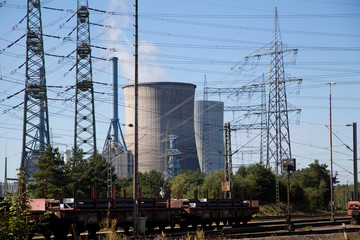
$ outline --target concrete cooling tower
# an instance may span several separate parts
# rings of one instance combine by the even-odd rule
[[[200,167],[201,171],[207,174],[211,171],[213,172],[225,169],[224,168],[224,148],[223,125],[223,121],[224,103],[219,101],[206,101],[206,110],[204,108],[204,101],[195,101],[194,114],[195,137],[196,141],[197,153]],[[208,117],[206,122],[204,117]],[[206,111],[206,115],[204,113]]]
[[[138,83],[138,168],[140,172],[147,172],[153,169],[163,174],[167,167],[166,153],[166,140],[170,134],[177,136],[177,146],[178,150],[181,154],[177,155],[179,167],[178,165],[179,170],[184,170],[188,169],[195,170],[199,170],[199,165],[196,153],[195,137],[194,130],[194,103],[195,85],[186,83],[166,82],[153,82],[149,83]],[[129,126],[134,124],[134,84],[123,86],[125,105],[125,119],[126,123],[125,134],[125,141],[129,150],[134,152],[134,127]]]

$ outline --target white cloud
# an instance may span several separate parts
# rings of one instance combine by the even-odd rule
[[[108,44],[107,48],[113,48],[117,50],[113,55],[119,58],[119,75],[130,80],[126,83],[133,83],[134,77],[134,38],[133,36],[134,32],[124,31],[125,28],[133,28],[134,20],[132,16],[126,15],[113,17],[106,21],[108,25],[116,27],[109,30],[108,40],[126,42],[123,44]],[[157,58],[153,54],[158,52],[158,48],[153,43],[141,40],[139,50],[139,82],[165,81],[166,77],[165,70],[158,67]],[[111,0],[108,9],[109,11],[128,12],[133,12],[135,7],[127,1],[123,0]],[[145,53],[147,54],[140,54]]]
[[[156,46],[152,43],[144,41],[141,41],[140,45],[141,47],[140,51],[147,54],[141,55],[139,57],[139,82],[151,82],[166,81],[166,76],[165,72],[157,62],[157,60],[156,56],[152,55],[153,54],[158,52],[158,50]]]

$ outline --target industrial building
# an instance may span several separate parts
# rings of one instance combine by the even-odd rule
[[[212,172],[219,171],[224,169],[224,143],[223,130],[224,106],[224,102],[218,101],[195,101],[194,110],[194,123],[196,146],[197,150],[197,154],[201,171],[207,174],[211,171]]]
[[[178,166],[178,170],[199,170],[199,163],[197,158],[194,129],[194,98],[196,85],[186,83],[172,82],[151,82],[138,84],[138,170],[141,172],[147,172],[153,170],[164,173],[168,165],[166,153],[166,140],[171,135],[177,136],[177,150],[181,153],[177,155]],[[125,141],[129,151],[134,152],[134,119],[135,115],[134,96],[134,85],[131,84],[122,86],[124,95],[125,107]]]
[[[110,148],[110,156],[108,150],[103,151],[103,155],[107,160],[110,159],[113,167],[114,172],[113,173],[117,175],[118,178],[123,178],[133,174],[133,155],[131,151],[124,151],[122,147],[117,143],[119,142],[111,142],[111,143],[108,147],[109,150]]]

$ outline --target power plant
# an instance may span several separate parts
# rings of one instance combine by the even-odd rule
[[[204,101],[195,101],[194,114],[195,137],[196,141],[197,154],[199,161],[201,171],[207,173],[212,172],[219,171],[224,169],[224,148],[223,125],[224,102],[218,101],[206,101],[207,105]],[[209,145],[208,152],[205,156],[204,151],[204,145],[205,140],[208,147]],[[205,120],[205,113],[208,120],[206,124]],[[205,104],[207,107],[205,110]],[[210,134],[205,134],[207,132]]]
[[[182,153],[178,155],[178,170],[199,170],[199,163],[197,158],[194,129],[194,105],[195,85],[186,83],[170,82],[151,82],[149,83],[139,83],[138,88],[139,97],[138,102],[138,141],[139,147],[138,160],[139,172],[147,172],[151,170],[155,170],[162,173],[166,170],[167,163],[164,154],[166,149],[164,139],[166,139],[168,134],[177,135],[177,149]],[[125,106],[125,141],[129,151],[134,151],[134,103],[134,84],[123,86]]]
[[[204,101],[195,101],[195,93],[196,85],[182,82],[154,82],[138,83],[137,40],[135,46],[135,84],[122,85],[125,108],[125,135],[120,128],[118,109],[118,87],[117,58],[113,56],[113,81],[112,85],[113,113],[102,152],[109,165],[113,167],[118,177],[125,177],[137,172],[148,172],[153,169],[169,177],[176,176],[180,170],[199,170],[206,174],[224,169],[225,146],[224,141],[224,111],[246,111],[248,115],[261,115],[261,123],[240,124],[237,130],[252,129],[261,130],[260,163],[269,167],[271,161],[275,164],[277,174],[281,173],[281,158],[291,158],[290,134],[288,112],[295,110],[288,107],[286,93],[286,83],[299,81],[294,79],[286,79],[283,58],[285,52],[297,52],[297,49],[289,49],[282,43],[277,12],[275,7],[274,37],[272,45],[265,51],[257,51],[245,58],[244,67],[249,59],[270,56],[270,81],[262,81],[243,86],[239,89],[206,87],[206,77],[204,87]],[[24,95],[23,143],[22,147],[21,166],[26,168],[26,172],[32,181],[32,174],[38,171],[36,165],[50,141],[45,62],[45,57],[40,9],[40,3],[28,1],[26,44],[26,71]],[[100,84],[93,81],[91,48],[89,12],[88,0],[77,0],[76,26],[70,34],[76,30],[76,49],[69,56],[52,55],[50,56],[66,58],[75,53],[76,63],[68,70],[76,69],[75,85],[69,86],[61,94],[73,89],[75,90],[74,98],[58,99],[52,98],[52,101],[75,101],[74,148],[83,150],[84,156],[88,157],[97,153],[96,139],[94,91],[94,84]],[[236,96],[244,91],[251,94],[258,92],[262,94],[261,104],[252,106],[225,106],[223,101],[208,101],[207,94],[228,94]],[[264,95],[268,89],[268,100]],[[112,174],[109,166],[108,177]],[[63,86],[50,86],[54,88],[60,88]],[[97,60],[109,60],[96,57]],[[95,46],[104,50],[108,48]],[[66,158],[70,155],[67,151]]]

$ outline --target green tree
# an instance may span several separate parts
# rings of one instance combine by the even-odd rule
[[[334,194],[335,206],[338,208],[346,209],[348,204],[348,201],[352,200],[354,196],[354,186],[353,184],[339,185],[341,184],[334,186]],[[359,188],[358,191],[359,193]]]
[[[177,191],[180,190],[182,199],[183,198],[193,198],[194,196],[194,190],[199,189],[204,181],[205,181],[205,174],[198,171],[194,171],[188,170],[186,171],[181,171],[176,177],[169,179],[169,186],[171,190],[171,196],[174,198],[178,197],[177,196]]]
[[[45,198],[61,198],[61,188],[66,184],[65,180],[64,171],[64,166],[65,168],[64,162],[59,152],[58,148],[53,148],[49,144],[44,153],[43,157],[39,158],[38,162],[37,167],[39,171],[33,174],[34,180],[35,178],[35,183],[29,184],[28,188],[32,191],[33,197],[37,198],[41,197],[41,188],[45,187],[46,191]]]
[[[313,210],[325,209],[329,203],[330,197],[330,175],[326,164],[319,164],[319,160],[315,160],[314,163],[309,164],[310,167],[299,170],[295,173],[295,177],[300,186],[302,186],[304,190],[306,198],[306,202],[310,209]]]
[[[224,182],[224,171],[219,172],[217,171],[214,172],[210,172],[206,177],[204,181],[201,185],[199,189],[200,192],[205,194],[206,191],[208,191],[208,194],[209,198],[214,198],[214,195],[216,198],[219,192],[219,198],[223,198],[223,195],[221,191],[221,185],[223,180]]]
[[[116,195],[123,197],[128,197],[126,198],[132,197],[132,192],[133,180],[132,176],[129,175],[129,176],[121,178],[116,178],[115,182],[118,194]],[[125,194],[124,192],[125,190]]]
[[[250,193],[253,199],[259,200],[262,202],[273,202],[275,198],[275,176],[271,170],[262,165],[258,164],[254,164],[246,167],[244,166],[240,167],[236,173],[233,180],[233,184],[235,196],[235,198],[241,198],[241,192],[244,191],[244,198],[247,198]]]
[[[91,188],[96,184],[97,188],[97,193],[99,198],[107,197],[107,178],[108,166],[105,158],[100,155],[102,154],[97,154],[90,157],[88,161],[85,162],[83,170],[78,180],[78,189],[85,197],[89,197],[91,192]],[[116,176],[113,173],[112,178],[114,184]]]
[[[160,197],[160,192],[162,188],[166,188],[165,184],[165,180],[163,174],[154,170],[149,171],[151,172],[147,172],[143,173],[139,172],[138,178],[139,182],[139,186],[141,186],[142,192],[142,197],[145,198],[152,198],[154,195],[154,186],[157,190],[157,197]]]
[[[81,179],[83,179],[84,172],[86,167],[86,160],[84,160],[83,156],[83,152],[81,149],[75,148],[72,151],[72,155],[69,160],[65,165],[66,187],[66,195],[71,196],[73,196],[74,183],[78,186],[80,186],[84,183],[86,184],[86,182],[82,181],[81,183]],[[82,188],[80,187],[80,189],[78,189],[78,194],[77,192],[78,197],[83,197],[86,195]]]
[[[30,215],[29,208],[30,208],[27,204],[29,200],[26,193],[21,191],[19,192],[11,193],[7,193],[4,200],[8,203],[9,207],[7,211],[5,206],[0,208],[1,211],[6,213],[0,215],[0,239],[15,240],[31,239],[32,234],[31,232],[32,226],[32,222],[29,222],[28,219]],[[19,169],[18,180],[19,187],[26,186],[26,180],[25,173],[24,169]]]

